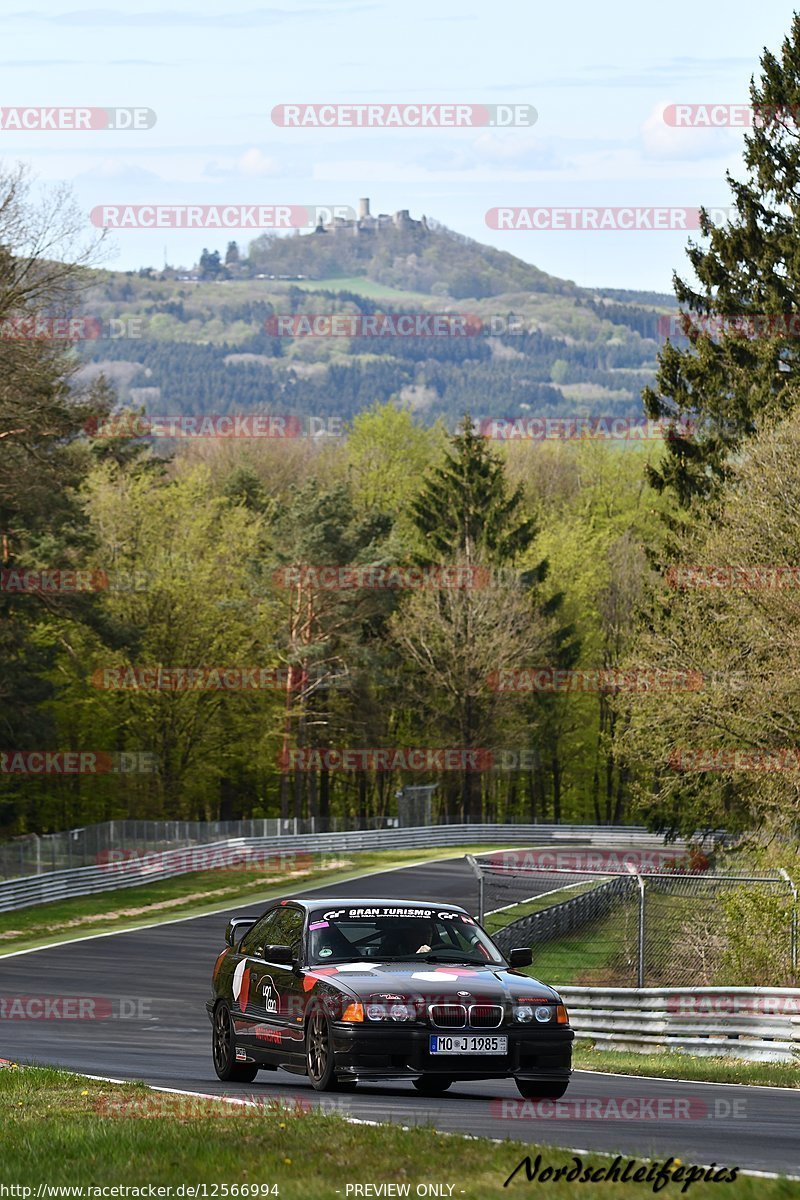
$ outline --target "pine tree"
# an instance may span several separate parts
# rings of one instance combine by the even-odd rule
[[[420,495],[411,506],[412,516],[434,559],[458,559],[469,565],[479,562],[501,565],[512,561],[530,545],[536,534],[534,520],[518,515],[524,498],[521,485],[510,494],[503,461],[491,448],[487,440],[475,431],[470,416],[466,414],[446,453],[445,461],[430,473]]]
[[[727,224],[716,226],[701,210],[701,233],[711,241],[706,248],[691,242],[687,254],[699,284],[696,288],[676,275],[673,286],[682,310],[689,345],[683,349],[669,342],[660,355],[656,387],[642,393],[648,416],[665,422],[696,421],[695,429],[672,428],[664,463],[648,472],[657,490],[672,489],[681,505],[688,508],[693,499],[713,496],[727,475],[731,456],[761,422],[776,419],[797,405],[799,362],[795,338],[780,328],[790,315],[800,312],[800,239],[796,230],[800,211],[800,16],[795,15],[789,36],[784,40],[779,59],[765,49],[760,82],[752,81],[750,91],[754,115],[753,128],[745,137],[746,181],[738,182],[727,172],[736,214]],[[703,331],[704,318],[712,318],[712,332]]]
[[[428,685],[432,696],[448,691],[452,711],[450,721],[466,750],[475,749],[491,726],[490,711],[493,707],[486,690],[487,662],[497,669],[512,646],[544,648],[549,632],[527,589],[544,578],[548,564],[541,563],[508,585],[489,589],[486,594],[468,587],[461,594],[420,597],[404,606],[398,638],[410,660],[432,673]],[[510,490],[503,460],[475,429],[468,413],[445,451],[444,460],[428,474],[419,497],[410,505],[411,516],[427,548],[429,561],[475,568],[509,566],[533,543],[537,530],[534,519],[523,516],[523,486]],[[467,765],[461,777],[461,811],[466,820],[481,820],[480,776]]]

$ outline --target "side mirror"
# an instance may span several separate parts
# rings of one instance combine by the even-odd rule
[[[294,961],[294,956],[291,947],[287,945],[273,944],[266,944],[263,949],[263,958],[268,962],[281,964],[292,965]]]
[[[531,947],[518,947],[510,950],[508,957],[509,965],[513,968],[531,965],[533,956]]]
[[[247,930],[255,924],[255,918],[232,918],[227,925],[225,936],[225,940],[227,945],[234,948],[242,938]]]

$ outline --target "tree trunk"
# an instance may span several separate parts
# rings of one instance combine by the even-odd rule
[[[319,811],[320,823],[322,831],[328,831],[330,827],[330,774],[328,768],[324,767],[320,770],[319,785]]]
[[[367,829],[367,777],[365,771],[358,772],[358,827],[361,829]]]
[[[553,820],[555,824],[561,824],[561,771],[560,760],[558,754],[554,753],[551,760],[551,766],[553,782]]]

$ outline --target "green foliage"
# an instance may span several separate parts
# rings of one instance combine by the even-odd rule
[[[527,290],[553,293],[574,294],[577,290],[574,284],[553,277],[508,253],[484,246],[432,222],[430,228],[385,227],[378,232],[354,236],[350,233],[280,237],[266,233],[249,244],[248,259],[252,271],[277,276],[320,278],[363,276],[390,287],[430,294],[435,285],[442,283],[453,298],[477,298],[506,292]]]
[[[793,986],[796,981],[792,976],[790,927],[793,901],[788,889],[782,894],[762,887],[738,887],[720,898],[721,932],[724,945],[719,963],[719,980],[729,986],[752,986],[754,979],[763,987]]]
[[[699,288],[676,277],[675,292],[682,309],[692,318],[723,318],[723,335],[714,337],[690,327],[687,347],[668,344],[662,352],[656,387],[643,393],[649,416],[667,421],[687,416],[699,422],[697,435],[677,435],[669,442],[667,459],[652,475],[653,485],[673,492],[681,506],[716,493],[727,475],[733,454],[760,422],[776,420],[797,406],[798,358],[796,336],[774,330],[754,336],[724,326],[724,318],[784,318],[800,309],[800,258],[796,223],[800,212],[800,149],[794,117],[800,105],[800,16],[795,15],[778,57],[764,50],[760,80],[750,82],[752,109],[762,116],[745,135],[746,181],[738,181],[727,175],[735,210],[734,220],[716,227],[704,213],[700,229],[709,246],[691,244],[687,254]]]
[[[800,417],[797,413],[751,441],[713,509],[713,520],[695,520],[676,544],[676,560],[664,577],[652,576],[641,623],[626,662],[627,668],[670,673],[694,673],[695,686],[663,691],[656,702],[648,695],[631,695],[632,723],[618,746],[628,761],[647,772],[637,795],[649,819],[685,834],[706,826],[742,830],[766,824],[795,837],[798,806],[797,770],[792,765],[800,731],[800,708],[797,691],[799,602],[795,567],[800,531]],[[757,754],[751,762],[733,757],[734,752]],[[779,755],[771,767],[766,756],[773,750]]]
[[[520,513],[523,493],[521,485],[509,494],[503,461],[490,447],[486,439],[475,432],[471,418],[465,416],[446,453],[444,462],[434,468],[427,478],[420,494],[411,504],[413,518],[434,561],[463,559],[467,564],[505,564],[513,561],[529,547],[535,536],[534,520]]]

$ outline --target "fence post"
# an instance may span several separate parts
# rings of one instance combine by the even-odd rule
[[[638,931],[638,953],[637,976],[637,987],[640,989],[644,987],[645,967],[644,957],[645,953],[645,884],[642,876],[630,864],[626,864],[628,870],[636,879],[639,890]]]
[[[796,982],[797,975],[798,941],[798,907],[798,889],[785,868],[779,868],[779,872],[791,889],[793,899],[790,923],[790,946],[792,981]]]
[[[477,877],[478,883],[478,922],[483,925],[485,913],[484,912],[484,876],[482,870],[473,855],[465,855],[466,861]]]

